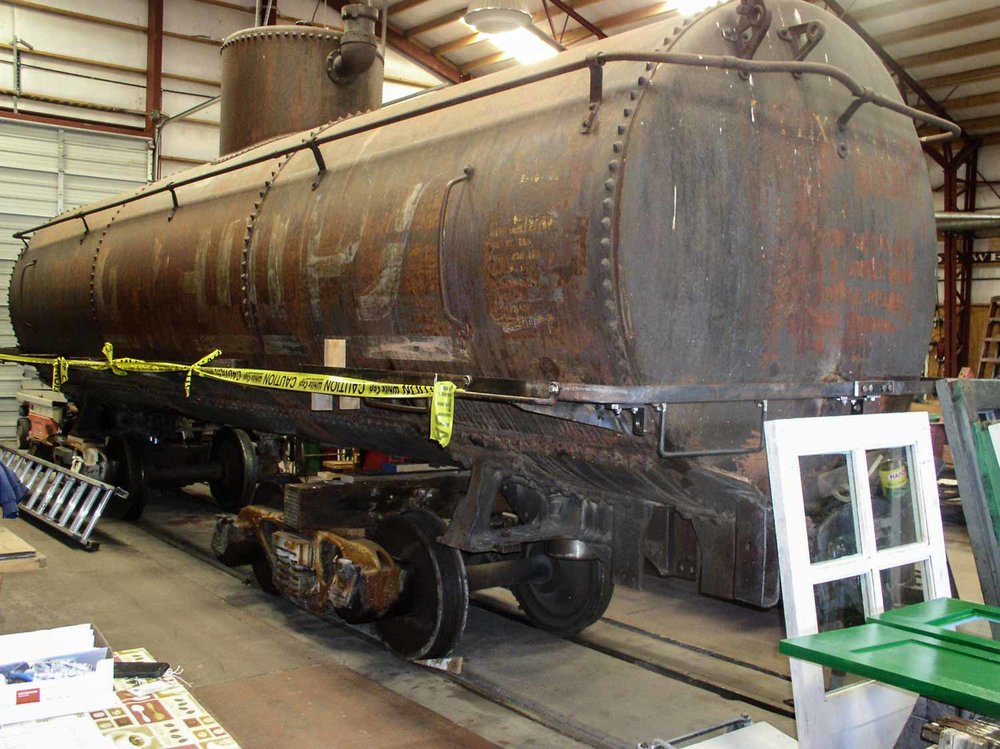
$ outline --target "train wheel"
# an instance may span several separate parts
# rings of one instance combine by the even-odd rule
[[[551,576],[538,582],[515,585],[511,589],[525,615],[536,627],[564,636],[574,636],[602,617],[610,602],[614,587],[611,576],[603,563],[598,559],[578,560],[550,558]],[[524,550],[526,555],[542,553],[541,545],[531,545]]]
[[[211,452],[211,460],[220,462],[223,468],[223,477],[208,481],[212,496],[221,508],[234,513],[251,502],[257,482],[257,460],[255,447],[246,431],[226,427],[219,430],[213,437]]]
[[[398,654],[409,659],[439,658],[449,654],[460,639],[465,625],[469,594],[464,564],[459,550],[440,545],[436,539],[446,531],[443,522],[436,516],[424,510],[410,510],[385,519],[374,531],[373,540],[387,550],[406,571],[405,589],[397,608],[398,613],[389,618],[374,622],[374,627],[388,647]]]
[[[148,491],[141,445],[135,438],[126,435],[110,437],[106,451],[108,459],[117,463],[114,475],[114,485],[128,492],[127,498],[123,500],[116,497],[112,498],[104,512],[104,516],[125,520],[137,520],[143,512],[148,496]]]
[[[279,595],[280,591],[274,582],[271,565],[266,555],[263,552],[251,562],[251,568],[255,578],[260,586],[262,590],[272,595]]]

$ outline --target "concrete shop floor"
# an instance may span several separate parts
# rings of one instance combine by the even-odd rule
[[[100,552],[86,553],[21,520],[4,523],[50,558],[48,567],[38,572],[6,577],[0,599],[4,633],[84,622],[96,623],[115,648],[145,647],[157,658],[182,667],[195,695],[246,749],[287,745],[299,747],[569,747],[581,744],[481,697],[438,674],[401,661],[383,649],[266,594],[134,524],[102,521]],[[663,677],[474,608],[463,646],[468,671],[549,706],[561,715],[576,714],[583,724],[596,725],[624,745],[637,739],[667,738],[744,713],[793,733],[793,721],[674,679]],[[719,662],[677,647],[677,643],[721,654],[780,676],[787,674],[787,660],[776,652],[782,632],[780,610],[758,611],[694,595],[682,585],[654,578],[646,592],[618,589],[606,619],[587,631],[591,641],[656,659],[676,672],[685,667],[704,683],[715,681],[758,690],[777,704],[791,696],[788,682],[743,668],[719,668]],[[180,496],[153,503],[142,523],[148,528],[169,526],[180,541],[199,548],[207,543],[213,509],[194,498]],[[964,529],[949,527],[949,552],[962,598],[978,600],[975,571]],[[662,640],[629,642],[621,624],[657,634]],[[490,594],[502,606],[505,595]]]

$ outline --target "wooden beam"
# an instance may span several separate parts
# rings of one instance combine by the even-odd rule
[[[461,20],[467,11],[467,6],[450,13],[430,19],[430,20],[407,29],[403,33],[405,37],[410,38]]]
[[[11,89],[0,86],[0,95],[57,105],[124,115],[144,117],[146,112],[122,107],[109,106],[97,103],[42,94],[31,93],[22,91],[18,93]]]
[[[463,80],[463,73],[449,61],[435,54],[425,46],[414,40],[407,39],[400,31],[389,25],[387,31],[387,43],[402,55],[432,73],[438,76],[443,80],[457,83]]]
[[[0,107],[0,118],[20,121],[24,121],[64,127],[73,127],[86,130],[138,137],[145,137],[143,128],[132,128],[125,126],[116,126],[96,121],[64,116],[53,116],[21,111],[16,112],[5,107]]]
[[[31,50],[21,48],[20,52],[21,56],[32,56],[107,70],[124,73],[145,76],[146,72],[145,68],[124,65],[93,59],[61,54],[37,49]],[[168,71],[163,71],[162,76],[169,79],[217,87],[221,85],[219,81],[197,77],[175,74]],[[0,50],[12,50],[12,45],[0,41]]]
[[[962,121],[963,126],[966,130],[973,131],[987,130],[991,132],[1000,127],[1000,114]]]
[[[50,52],[37,49],[30,50],[23,47],[20,51],[20,56],[32,56],[59,61],[126,73],[144,76],[146,72],[145,68],[128,66],[102,61]],[[0,49],[9,51],[13,50],[13,45],[0,41]]]
[[[868,22],[903,12],[911,12],[918,9],[943,3],[950,0],[887,0],[889,1],[876,3],[867,8],[851,12],[852,17],[859,22]]]
[[[96,16],[45,5],[27,0],[0,0],[1,4],[39,12],[66,18],[82,22],[146,34],[147,25],[136,24],[100,16]],[[162,36],[193,42],[217,46],[221,46],[221,40],[206,36],[181,34],[176,32],[164,31]]]
[[[200,3],[228,9],[248,14],[252,16],[256,15],[256,5],[244,5],[237,3],[224,0],[193,0]],[[293,24],[305,20],[284,14],[279,11],[276,15],[278,20]]]
[[[392,5],[388,9],[390,17],[396,14],[402,13],[409,10],[429,2],[429,0],[402,0]]]
[[[995,38],[949,48],[899,58],[897,62],[904,68],[919,67],[949,62],[970,57],[1000,52],[1000,38]]]
[[[217,47],[221,47],[223,40],[205,35],[192,35],[169,31],[164,31],[162,36],[170,38]]]
[[[1000,104],[1000,91],[996,91],[977,95],[942,100],[942,104],[946,105],[949,111],[952,111],[996,104]],[[926,110],[927,106],[918,107]]]
[[[425,89],[432,88],[435,84],[429,84],[425,82],[397,76],[387,75],[383,75],[383,81],[387,83],[392,83],[409,87]]]
[[[958,16],[954,16],[936,21],[894,31],[875,37],[884,46],[923,39],[937,35],[965,30],[1000,20],[1000,6]]]
[[[209,163],[209,161],[187,157],[167,155],[160,155],[160,161],[170,161],[194,165],[203,165]]]
[[[489,37],[476,31],[475,33],[467,35],[435,47],[431,48],[432,53],[439,56],[445,55],[453,51],[482,42],[488,41]]]
[[[36,11],[52,15],[70,18],[79,21],[145,33],[146,27],[142,25],[125,22],[110,18],[81,13],[27,0],[0,0],[0,4]]]
[[[1000,145],[1000,131],[997,132],[987,133],[980,138],[981,146],[987,146]]]
[[[947,87],[953,87],[968,83],[1000,78],[1000,65],[986,67],[923,79],[918,82],[928,89]]]

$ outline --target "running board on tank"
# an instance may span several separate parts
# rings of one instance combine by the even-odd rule
[[[415,385],[430,385],[439,380],[453,381],[458,387],[457,398],[519,402],[538,405],[549,405],[561,402],[608,406],[616,405],[685,404],[720,402],[750,402],[764,400],[780,401],[824,399],[871,400],[885,396],[928,395],[934,392],[934,380],[907,377],[819,382],[718,383],[634,385],[607,385],[553,381],[547,382],[476,376],[465,373],[429,372],[314,366],[302,366],[303,372],[333,375],[378,382],[383,381]]]
[[[305,371],[373,381],[385,381],[415,385],[431,385],[441,378],[457,383],[456,398],[505,402],[532,413],[642,437],[654,427],[657,431],[656,450],[659,458],[680,459],[747,455],[763,451],[763,424],[767,417],[769,401],[819,400],[838,400],[851,405],[853,413],[862,413],[865,402],[887,397],[927,395],[934,393],[934,381],[915,378],[893,378],[807,383],[668,384],[633,386],[527,381],[499,378],[486,378],[464,374],[388,371],[384,370],[306,366]],[[760,425],[758,442],[752,447],[669,449],[667,442],[669,406],[713,403],[744,403],[756,405]],[[389,400],[365,399],[365,404],[375,408],[423,411],[408,403],[399,403]]]
[[[88,550],[96,551],[100,544],[92,540],[91,535],[111,499],[126,499],[128,494],[124,490],[72,471],[5,444],[0,444],[0,459],[24,484],[29,491],[19,504],[19,510],[72,539]]]

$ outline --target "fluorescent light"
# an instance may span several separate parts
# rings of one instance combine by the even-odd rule
[[[522,64],[530,64],[557,56],[559,52],[525,27],[516,30],[495,34],[489,34],[489,39],[499,47],[502,51],[515,58]]]
[[[719,0],[675,0],[675,9],[683,16],[692,16],[697,14],[716,4]]]

